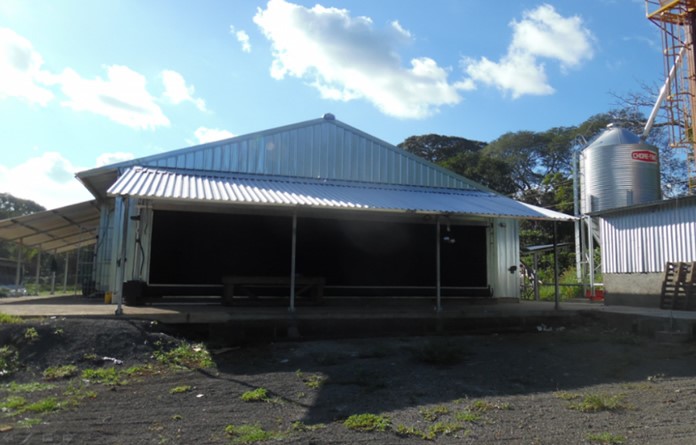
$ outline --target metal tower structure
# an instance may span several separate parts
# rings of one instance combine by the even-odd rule
[[[646,0],[646,17],[662,30],[665,71],[667,77],[665,101],[669,121],[675,123],[670,127],[670,145],[674,148],[686,149],[689,186],[689,194],[696,194],[696,124],[693,119],[696,108],[696,49],[694,45],[696,41],[696,0]]]

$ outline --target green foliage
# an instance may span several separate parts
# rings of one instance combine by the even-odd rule
[[[480,413],[476,412],[472,412],[467,410],[455,413],[455,419],[462,422],[467,422],[474,423],[480,421],[482,417]]]
[[[369,413],[364,414],[357,414],[349,416],[344,422],[344,426],[349,429],[360,431],[384,431],[391,426],[391,422],[388,417]]]
[[[623,395],[610,395],[598,393],[594,393],[592,394],[588,394],[583,396],[580,402],[569,405],[569,408],[577,410],[582,412],[589,413],[605,411],[616,411],[628,408],[625,404]]]
[[[17,371],[20,365],[19,358],[19,352],[12,346],[10,345],[0,346],[0,377],[10,375]]]
[[[30,327],[26,328],[23,335],[25,340],[26,340],[31,343],[37,341],[40,337],[37,330],[33,327]]]
[[[619,445],[625,443],[626,437],[622,435],[613,434],[608,432],[603,432],[601,433],[591,433],[586,436],[588,441],[609,445]]]
[[[3,385],[2,390],[6,391],[10,393],[29,393],[45,391],[55,389],[56,385],[36,382],[32,383],[26,383],[22,384],[14,382],[8,383],[10,384]]]
[[[326,425],[322,423],[311,425],[307,425],[300,421],[293,422],[291,427],[292,431],[300,432],[304,432],[315,431],[320,430],[326,428]]]
[[[260,387],[254,390],[248,391],[243,393],[240,397],[242,401],[248,402],[252,402],[269,401],[268,390],[264,388]]]
[[[445,406],[434,406],[436,407],[424,408],[419,411],[419,412],[424,419],[428,421],[433,422],[442,416],[449,414],[449,409]]]
[[[3,313],[0,313],[0,324],[19,324],[23,323],[23,319],[19,317],[16,316]]]
[[[553,394],[556,398],[567,401],[576,400],[582,397],[580,394],[567,392],[563,391],[560,391]]]
[[[29,412],[37,414],[46,413],[56,411],[62,408],[63,404],[57,398],[53,397],[47,397],[49,398],[42,399],[34,403],[28,404],[23,407],[22,412]]]
[[[125,384],[125,382],[122,378],[121,373],[117,371],[117,369],[113,367],[108,368],[86,369],[82,371],[82,379],[95,383],[99,383],[112,386]]]
[[[319,389],[324,383],[326,379],[325,377],[319,374],[314,374],[306,375],[305,373],[298,369],[295,373],[298,378],[302,380],[302,381],[308,388],[313,389]]]
[[[73,377],[77,375],[79,371],[76,365],[58,365],[60,366],[49,367],[43,371],[43,376],[45,380],[57,380],[69,378]]]
[[[192,386],[188,385],[181,385],[170,389],[170,394],[180,394],[190,392],[193,388]]]
[[[264,429],[259,425],[255,424],[243,424],[238,426],[230,424],[226,426],[225,433],[232,438],[233,443],[248,444],[272,440],[277,440],[283,438],[285,434],[278,432],[268,431]]]
[[[214,367],[214,363],[208,350],[203,344],[192,344],[183,342],[176,347],[167,351],[155,351],[154,356],[160,363],[177,368],[192,369],[205,369]]]

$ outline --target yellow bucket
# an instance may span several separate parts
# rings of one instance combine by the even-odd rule
[[[107,304],[111,304],[112,300],[112,293],[111,291],[107,291],[105,294],[104,299],[104,303]]]

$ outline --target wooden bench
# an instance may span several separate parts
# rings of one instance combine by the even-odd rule
[[[291,286],[291,276],[225,276],[222,278],[223,286],[223,294],[222,303],[227,306],[232,305],[233,299],[235,295],[235,288],[240,289],[251,299],[258,298],[253,289],[287,287]],[[301,295],[308,291],[315,302],[320,301],[323,296],[325,281],[324,277],[313,277],[297,276],[295,279],[295,295]]]

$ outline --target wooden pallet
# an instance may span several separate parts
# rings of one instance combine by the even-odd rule
[[[662,286],[660,303],[660,307],[664,309],[675,309],[686,310],[693,309],[694,304],[696,304],[696,280],[695,263],[679,262],[667,262],[665,269],[665,274]]]

